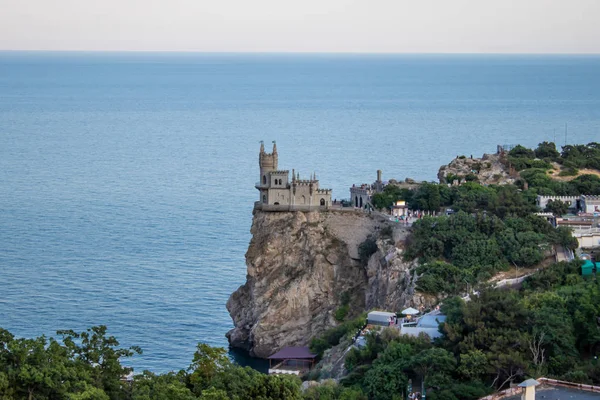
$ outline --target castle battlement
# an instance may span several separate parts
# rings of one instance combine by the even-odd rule
[[[276,171],[271,171],[270,174],[273,175],[287,175],[289,174],[289,170],[278,170]]]
[[[299,180],[297,179],[293,181],[296,185],[303,185],[318,184],[319,181],[317,180]]]
[[[576,200],[580,198],[580,196],[543,196],[539,195],[536,197],[540,200]]]

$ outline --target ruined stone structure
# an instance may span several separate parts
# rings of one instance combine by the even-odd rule
[[[256,187],[259,191],[259,201],[255,203],[255,209],[266,211],[304,211],[327,210],[331,205],[331,189],[319,189],[319,182],[316,178],[316,174],[313,174],[310,179],[300,179],[300,175],[293,170],[291,182],[289,180],[289,170],[278,170],[278,155],[276,145],[274,141],[272,153],[266,153],[262,141],[259,154],[260,177],[260,181],[256,183]]]
[[[372,195],[377,193],[381,193],[384,189],[385,185],[382,180],[382,171],[377,169],[377,180],[373,184],[369,184],[353,185],[350,189],[350,199],[352,203],[355,208],[366,208],[368,204],[370,204]]]

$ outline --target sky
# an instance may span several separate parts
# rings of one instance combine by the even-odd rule
[[[228,52],[321,52],[366,53],[600,53],[600,0],[287,0],[0,0],[0,50],[165,51]]]

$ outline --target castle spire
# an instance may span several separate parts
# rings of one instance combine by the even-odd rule
[[[292,172],[292,182],[294,183],[296,179],[295,173],[295,169],[293,169]]]
[[[273,143],[273,154],[277,154],[277,152],[276,141],[271,142]]]
[[[261,144],[260,149],[260,153],[264,153],[265,152],[264,145],[264,141],[261,140],[260,143]]]

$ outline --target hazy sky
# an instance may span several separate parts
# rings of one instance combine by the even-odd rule
[[[600,53],[600,0],[294,0],[0,0],[0,50],[146,50],[228,52],[323,52],[500,53]]]

